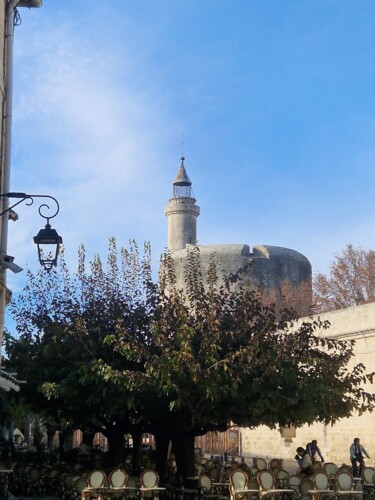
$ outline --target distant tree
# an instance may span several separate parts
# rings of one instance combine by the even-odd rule
[[[314,277],[313,282],[313,299],[315,306],[317,312],[324,312],[343,308],[367,303],[375,301],[375,251],[366,249],[362,247],[355,247],[350,243],[339,253],[335,254],[334,259],[331,264],[327,275],[318,272]]]
[[[268,292],[261,289],[258,292],[262,301],[265,306],[273,306],[277,314],[281,314],[284,309],[293,309],[298,317],[306,317],[311,315],[316,311],[312,302],[312,286],[311,279],[310,279],[296,286],[288,280],[284,280],[281,284],[279,289],[274,289]]]

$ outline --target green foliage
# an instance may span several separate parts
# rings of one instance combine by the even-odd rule
[[[214,430],[223,431],[232,423],[240,425],[297,426],[315,421],[331,423],[352,413],[374,409],[375,397],[366,390],[372,377],[361,364],[350,368],[354,344],[318,337],[315,331],[328,328],[328,324],[317,321],[297,323],[294,311],[265,306],[254,292],[238,284],[238,276],[219,283],[214,258],[210,265],[207,283],[203,282],[198,249],[189,251],[185,273],[185,291],[177,290],[173,259],[168,253],[163,258],[158,288],[152,281],[150,248],[146,244],[142,256],[134,242],[118,252],[115,240],[111,239],[106,267],[98,256],[87,265],[83,246],[79,252],[78,273],[70,273],[63,260],[59,272],[30,274],[24,292],[12,307],[20,338],[7,337],[6,346],[11,365],[28,384],[22,387],[20,394],[32,409],[53,421],[64,419],[76,427],[91,431],[101,430],[110,438],[115,430],[122,436],[135,430],[173,436],[195,436]],[[235,292],[232,284],[237,279]]]
[[[168,404],[160,416],[163,428],[167,423],[171,433],[189,432],[197,435],[212,430],[224,430],[232,422],[239,425],[254,426],[262,424],[270,426],[300,425],[318,420],[328,424],[355,411],[361,412],[374,407],[374,396],[363,389],[371,376],[366,375],[362,364],[349,371],[348,364],[353,352],[353,343],[324,339],[315,335],[316,329],[327,329],[329,324],[318,321],[307,322],[293,326],[294,312],[286,309],[276,315],[274,307],[265,307],[256,294],[245,287],[233,291],[230,279],[219,285],[213,260],[210,267],[210,280],[205,288],[200,270],[198,249],[192,249],[188,255],[185,277],[185,295],[176,289],[173,261],[169,255],[164,258],[159,295],[158,311],[152,322],[152,336],[148,345],[136,342],[126,333],[110,340],[115,350],[128,359],[137,359],[138,366],[123,374],[125,382],[135,391],[141,391],[143,386],[152,384],[154,397]]]
[[[6,337],[6,349],[11,359],[9,363],[15,368],[20,378],[25,378],[29,382],[22,388],[21,395],[32,410],[59,421],[64,419],[73,425],[89,431],[112,429],[114,421],[128,427],[139,423],[140,416],[133,411],[132,395],[114,379],[109,383],[111,369],[122,370],[125,366],[125,360],[106,343],[106,338],[117,334],[119,327],[127,329],[139,338],[148,336],[148,313],[154,306],[156,288],[151,279],[150,248],[147,244],[141,257],[134,241],[130,243],[129,249],[122,248],[118,256],[115,239],[109,241],[109,254],[106,269],[102,264],[101,259],[97,256],[87,265],[83,246],[79,250],[78,272],[74,274],[69,272],[63,259],[57,272],[47,273],[41,271],[36,274],[28,273],[28,282],[22,295],[12,305],[12,311],[17,324],[18,338]],[[100,366],[106,366],[105,370],[100,371]]]

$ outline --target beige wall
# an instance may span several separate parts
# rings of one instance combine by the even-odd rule
[[[278,430],[271,430],[264,426],[253,430],[247,429],[242,429],[242,448],[244,456],[257,456],[278,457],[293,460],[297,446],[304,446],[313,439],[317,439],[326,461],[332,461],[336,463],[349,463],[349,447],[355,437],[359,437],[372,459],[365,462],[369,465],[375,465],[375,414],[367,413],[361,416],[355,416],[341,420],[333,426],[326,426],[322,424],[317,424],[296,429],[296,435],[292,440],[284,439]],[[363,363],[366,367],[367,372],[375,371],[375,302],[369,304],[345,309],[319,315],[322,320],[328,319],[332,326],[327,330],[319,332],[320,335],[333,337],[337,339],[356,340],[352,364]]]

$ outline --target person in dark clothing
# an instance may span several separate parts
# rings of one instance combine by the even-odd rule
[[[320,449],[318,445],[317,440],[313,440],[306,445],[306,450],[309,454],[312,461],[312,462],[317,461],[317,459],[316,455],[320,456],[321,462],[324,462],[324,458],[323,457]]]
[[[300,468],[300,472],[304,474],[308,477],[312,476],[315,472],[314,468],[313,468],[311,459],[309,453],[302,447],[298,447],[296,451],[297,451],[297,456],[296,454],[295,458],[297,461]]]
[[[356,437],[350,447],[350,459],[352,464],[353,472],[353,477],[360,477],[362,470],[365,465],[364,460],[363,454],[369,459],[370,457],[364,447],[360,443],[360,439]],[[358,466],[359,463],[359,468]]]

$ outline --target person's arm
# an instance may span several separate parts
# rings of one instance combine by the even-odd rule
[[[323,457],[320,449],[318,445],[316,448],[317,448],[317,452],[322,461],[323,462],[324,462],[324,458]]]
[[[370,458],[370,457],[367,452],[363,446],[361,446],[361,450],[364,455],[368,458]]]
[[[350,457],[351,459],[355,459],[356,458],[355,451],[355,447],[353,443],[350,447]]]

